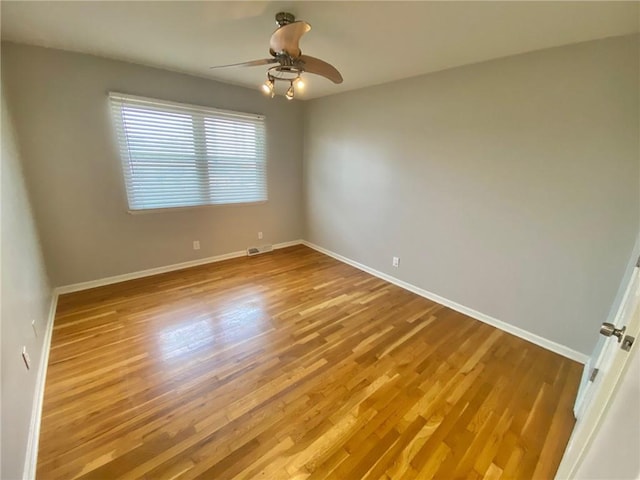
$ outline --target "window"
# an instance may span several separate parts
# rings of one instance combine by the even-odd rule
[[[257,202],[267,200],[265,151],[264,116],[227,111],[113,93],[109,93],[113,118],[117,134],[130,211],[165,208]]]

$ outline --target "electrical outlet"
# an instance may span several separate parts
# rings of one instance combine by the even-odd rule
[[[30,366],[31,362],[30,358],[26,350],[26,346],[23,346],[22,353],[22,357],[24,362],[27,369],[28,370],[30,370]]]
[[[258,232],[258,238],[259,240],[263,239],[263,234],[262,232]]]
[[[392,257],[392,266],[396,268],[400,267],[399,266],[399,257]]]
[[[36,324],[35,320],[32,320],[31,324],[34,334],[36,338],[38,337],[38,333],[37,331]]]
[[[196,241],[193,241],[193,250],[200,250],[200,243],[197,239]]]

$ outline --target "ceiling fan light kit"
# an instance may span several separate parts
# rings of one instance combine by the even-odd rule
[[[288,87],[284,96],[289,100],[294,98],[296,89],[301,91],[304,87],[304,82],[301,76],[304,71],[292,66],[278,66],[276,67],[271,67],[267,72],[267,79],[261,88],[265,94],[274,97],[276,93],[276,86],[278,82],[288,84]]]
[[[284,95],[289,101],[294,98],[296,89],[302,90],[305,84],[301,76],[305,72],[322,76],[337,84],[342,83],[343,79],[338,70],[328,63],[316,58],[303,54],[299,47],[299,39],[306,33],[311,30],[311,25],[303,21],[296,21],[293,14],[286,12],[278,12],[275,17],[278,27],[271,37],[269,53],[273,57],[235,64],[218,66],[213,68],[221,68],[235,66],[254,66],[276,64],[267,70],[267,79],[261,88],[264,93],[272,98],[276,95],[276,85],[280,82],[289,85]]]

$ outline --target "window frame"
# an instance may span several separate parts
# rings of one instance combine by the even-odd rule
[[[110,90],[107,94],[110,122],[112,127],[116,153],[119,163],[121,179],[124,189],[127,212],[132,215],[142,215],[152,213],[157,213],[217,207],[242,207],[265,204],[269,202],[267,146],[267,124],[265,115],[251,112],[243,112],[187,103],[129,94]],[[112,99],[122,104],[129,100],[142,104],[146,104],[158,108],[165,107],[183,109],[185,113],[192,112],[202,115],[214,115],[219,113],[227,117],[235,117],[259,120],[262,128],[262,177],[264,181],[264,199],[251,201],[223,203],[204,203],[192,205],[180,205],[145,208],[132,208],[130,198],[128,174],[125,170],[128,166],[129,160],[122,157],[120,131],[126,136],[125,129],[121,116],[118,120],[115,114],[115,106]],[[201,149],[203,144],[198,145],[199,142],[194,141],[194,149]],[[197,157],[198,163],[207,158],[206,157]],[[206,134],[203,142],[206,147]],[[210,180],[208,176],[205,180]]]

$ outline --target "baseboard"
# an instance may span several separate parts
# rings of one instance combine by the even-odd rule
[[[291,241],[285,242],[284,242],[273,245],[273,249],[279,249],[286,248],[297,245],[301,245],[303,242],[303,240],[299,239]]]
[[[187,268],[221,261],[240,257],[247,256],[246,250],[238,251],[175,264],[109,277],[96,280],[67,285],[56,288],[56,294],[66,294],[126,281],[155,275]],[[280,243],[272,245],[274,250],[302,244],[302,240],[295,240],[287,242]]]
[[[34,393],[33,405],[25,458],[25,463],[23,473],[23,479],[27,480],[31,480],[35,479],[36,472],[40,429],[46,377],[53,328],[58,299],[58,293],[53,289],[52,294],[51,303],[48,316],[45,334],[43,342]]]
[[[588,361],[589,356],[530,332],[450,300],[384,273],[307,241],[303,239],[301,243],[315,250],[391,283],[404,289],[452,309],[482,322],[493,326],[499,329],[578,362],[584,364]]]

